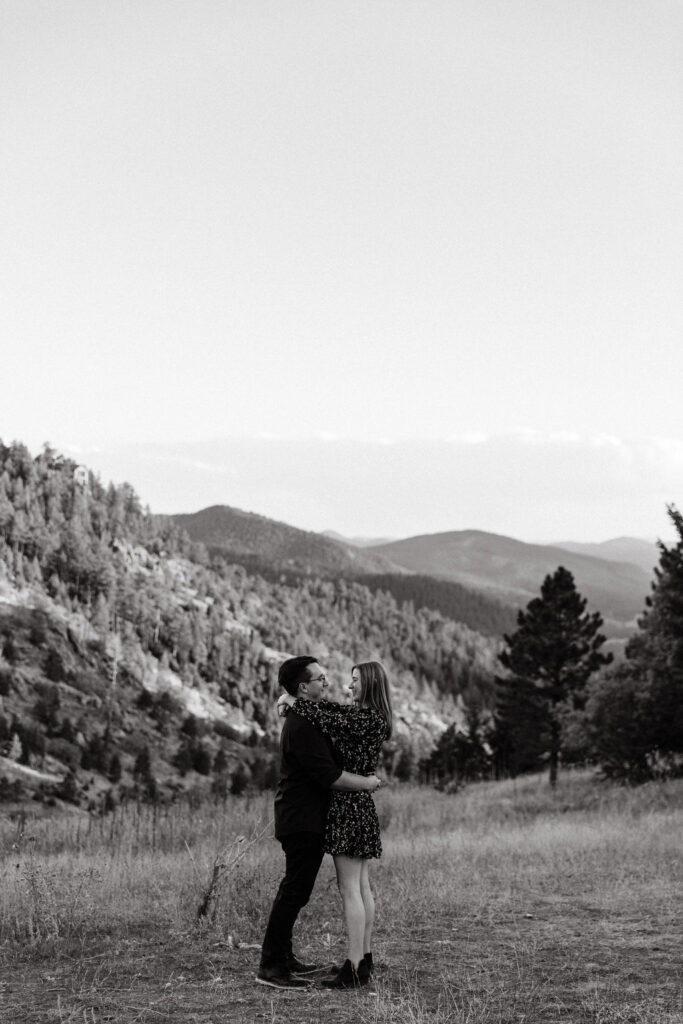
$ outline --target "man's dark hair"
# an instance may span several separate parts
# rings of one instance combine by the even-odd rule
[[[298,656],[287,660],[280,666],[278,674],[278,684],[292,696],[296,697],[299,684],[308,678],[308,674],[307,670],[308,666],[317,662],[317,658],[310,656]]]

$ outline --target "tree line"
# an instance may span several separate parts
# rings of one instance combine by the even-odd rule
[[[601,650],[605,640],[600,613],[587,613],[585,600],[577,591],[571,573],[562,566],[544,579],[540,595],[518,613],[516,631],[506,635],[499,660],[503,671],[496,676],[497,695],[493,714],[487,715],[476,704],[470,705],[466,729],[451,726],[420,766],[421,775],[442,785],[455,785],[460,780],[521,773],[547,766],[551,785],[556,785],[560,763],[597,763],[605,776],[633,783],[683,774],[683,517],[674,505],[666,509],[679,539],[673,546],[659,542],[660,559],[645,610],[619,664]]]

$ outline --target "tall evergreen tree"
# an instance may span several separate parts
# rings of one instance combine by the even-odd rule
[[[108,771],[108,776],[111,782],[116,784],[120,781],[122,773],[122,767],[120,757],[115,751],[110,760]]]
[[[151,757],[148,745],[144,745],[137,754],[135,760],[133,773],[135,777],[145,778],[151,774]]]
[[[670,547],[659,541],[660,561],[654,572],[651,595],[646,598],[646,609],[639,621],[639,631],[626,646],[627,662],[622,671],[596,688],[591,700],[591,717],[597,752],[606,772],[637,781],[662,775],[680,774],[683,770],[683,516],[674,505],[667,507],[668,515],[678,534],[678,541]],[[629,729],[624,721],[626,705],[631,708]]]
[[[512,770],[534,766],[524,762],[543,753],[548,755],[551,786],[556,784],[562,744],[561,713],[567,707],[580,708],[584,705],[586,683],[594,672],[611,661],[613,656],[600,652],[605,638],[599,631],[603,621],[600,614],[586,612],[586,600],[577,592],[572,573],[560,565],[554,574],[546,576],[541,588],[541,596],[530,601],[525,610],[519,610],[516,631],[504,637],[506,646],[499,658],[508,675],[497,679],[499,694],[497,714],[499,727],[513,756]]]
[[[670,547],[659,540],[660,560],[655,570],[651,596],[646,599],[646,611],[639,621],[640,631],[627,647],[628,659],[641,675],[650,674],[652,691],[661,713],[661,743],[668,750],[683,752],[683,516],[675,506],[671,505],[666,509],[678,535],[678,542]]]

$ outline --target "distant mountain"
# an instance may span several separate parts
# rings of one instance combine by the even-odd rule
[[[437,579],[416,573],[364,548],[360,550],[339,534],[319,534],[299,529],[263,516],[226,506],[214,506],[192,514],[179,514],[168,518],[197,542],[273,582],[282,582],[296,585],[302,576],[317,576],[330,579],[341,577],[359,582],[375,592],[382,590],[391,594],[398,603],[411,603],[414,608],[430,608],[487,636],[500,636],[514,627],[514,617],[508,605],[494,597],[451,580]]]
[[[222,505],[207,508],[192,514],[180,514],[168,517],[193,539],[214,550],[220,550],[229,555],[263,562],[274,568],[282,567],[309,573],[337,573],[352,574],[394,572],[406,571],[390,563],[384,556],[361,552],[350,543],[313,532],[302,530],[264,516]]]
[[[332,530],[325,530],[322,535],[345,544],[363,548],[392,542],[396,538],[378,537],[380,538],[357,537],[348,538]]]
[[[568,541],[554,544],[554,546],[576,553],[612,561],[625,562],[640,566],[651,577],[654,566],[658,564],[659,558],[659,551],[655,543],[638,538],[620,537],[597,543],[583,543]]]
[[[650,575],[637,565],[579,554],[565,548],[529,544],[507,537],[474,530],[468,530],[418,536],[368,549],[416,573],[422,573],[457,581],[466,586],[477,588],[519,607],[538,595],[543,578],[561,565],[573,573],[578,589],[588,600],[591,607],[601,612],[609,635],[622,636],[633,627],[635,618],[643,611],[645,599],[650,589]]]

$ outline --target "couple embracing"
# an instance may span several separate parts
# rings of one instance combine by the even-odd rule
[[[354,666],[350,682],[351,704],[340,704],[323,699],[328,684],[323,670],[314,657],[302,656],[286,660],[279,669],[278,681],[285,694],[278,700],[278,710],[285,718],[280,740],[280,779],[275,800],[275,835],[283,847],[286,860],[285,873],[273,903],[263,943],[257,982],[281,989],[308,989],[311,977],[326,968],[300,962],[293,952],[292,933],[296,918],[309,899],[325,852],[333,856],[344,912],[348,940],[347,957],[341,968],[334,968],[320,983],[330,989],[355,989],[367,984],[373,969],[371,946],[375,907],[369,880],[369,860],[382,856],[379,823],[371,794],[382,784],[375,773],[382,743],[392,735],[392,714],[388,680],[382,665],[375,661]]]

